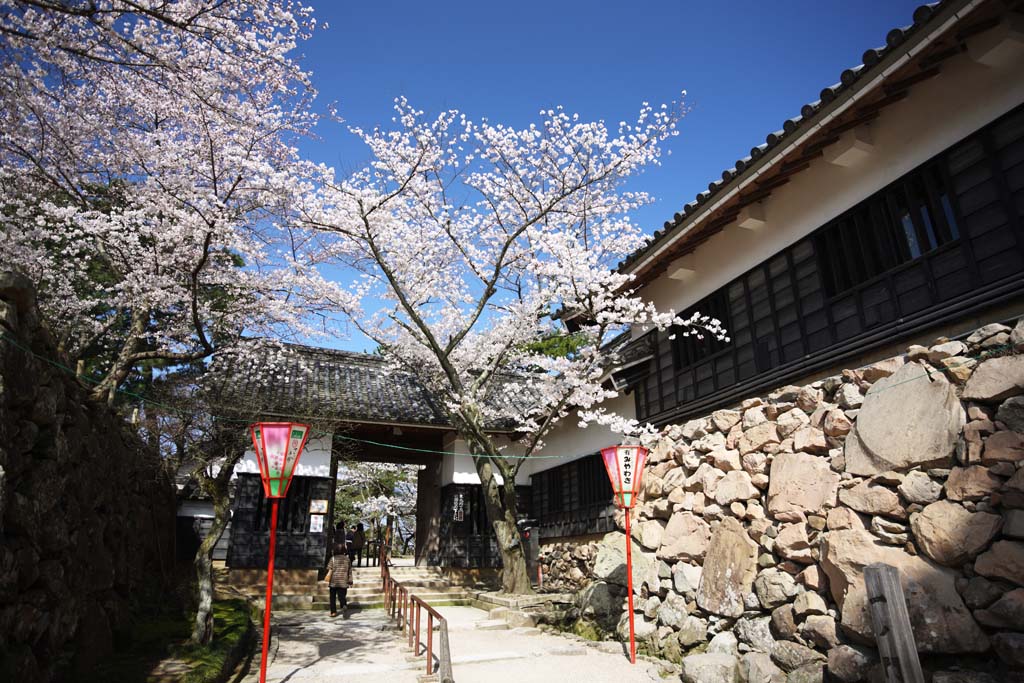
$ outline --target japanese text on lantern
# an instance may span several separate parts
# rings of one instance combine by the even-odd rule
[[[621,490],[626,491],[631,491],[633,487],[634,463],[634,450],[629,448],[624,448],[619,453]]]

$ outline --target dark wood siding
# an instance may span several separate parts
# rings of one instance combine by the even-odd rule
[[[916,329],[953,319],[990,304],[1023,294],[1024,264],[1024,107],[1019,107],[843,213],[807,237],[765,261],[695,305],[693,309],[722,320],[732,340],[728,343],[684,337],[676,330],[654,333],[655,357],[635,392],[638,418],[661,424],[735,400],[742,392],[775,385],[849,355],[912,333]]]
[[[599,454],[595,454],[534,474],[531,478],[532,512],[538,523],[541,539],[608,532],[614,529],[614,507],[612,503],[612,491],[604,465]]]
[[[332,499],[333,487],[330,478],[296,476],[292,481],[286,498],[280,501],[276,542],[275,567],[283,569],[311,569],[323,567],[326,559],[326,533],[310,533],[309,505],[312,499]],[[237,479],[230,540],[227,557],[227,566],[234,568],[266,568],[268,559],[271,502],[265,498],[259,476],[255,474],[240,474]]]
[[[497,540],[488,521],[482,495],[482,488],[478,485],[451,484],[441,488],[441,505],[440,538],[437,554],[427,559],[430,564],[449,567],[472,568],[493,568],[502,566]],[[517,506],[520,517],[528,517],[530,513],[529,487],[518,486],[517,491]],[[461,497],[463,511],[462,520],[455,520],[456,501]]]

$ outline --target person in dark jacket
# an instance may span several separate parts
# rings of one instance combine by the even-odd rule
[[[337,617],[337,602],[340,601],[340,606],[343,611],[347,606],[347,591],[353,581],[351,561],[345,543],[339,543],[335,545],[333,554],[327,566],[327,574],[325,578],[330,588],[330,617]]]
[[[352,542],[350,548],[350,558],[361,567],[362,564],[362,553],[366,540],[365,532],[363,524],[361,522],[353,527]]]

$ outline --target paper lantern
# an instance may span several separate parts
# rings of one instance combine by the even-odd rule
[[[310,425],[288,422],[262,422],[251,424],[250,429],[266,498],[285,498],[287,492],[309,434]]]
[[[640,489],[644,465],[649,450],[641,446],[631,445],[621,445],[604,448],[601,452],[612,487],[614,495],[614,501],[617,507],[628,509],[633,507]]]

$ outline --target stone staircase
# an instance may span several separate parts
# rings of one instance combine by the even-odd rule
[[[396,566],[391,568],[391,575],[416,595],[432,606],[461,605],[470,604],[476,597],[477,591],[453,584],[445,578],[439,568],[433,567]],[[379,567],[355,567],[354,572],[354,582],[347,595],[350,608],[359,609],[382,608],[385,604]],[[312,602],[312,609],[329,609],[329,590],[326,584],[320,583],[317,587],[316,594]]]

